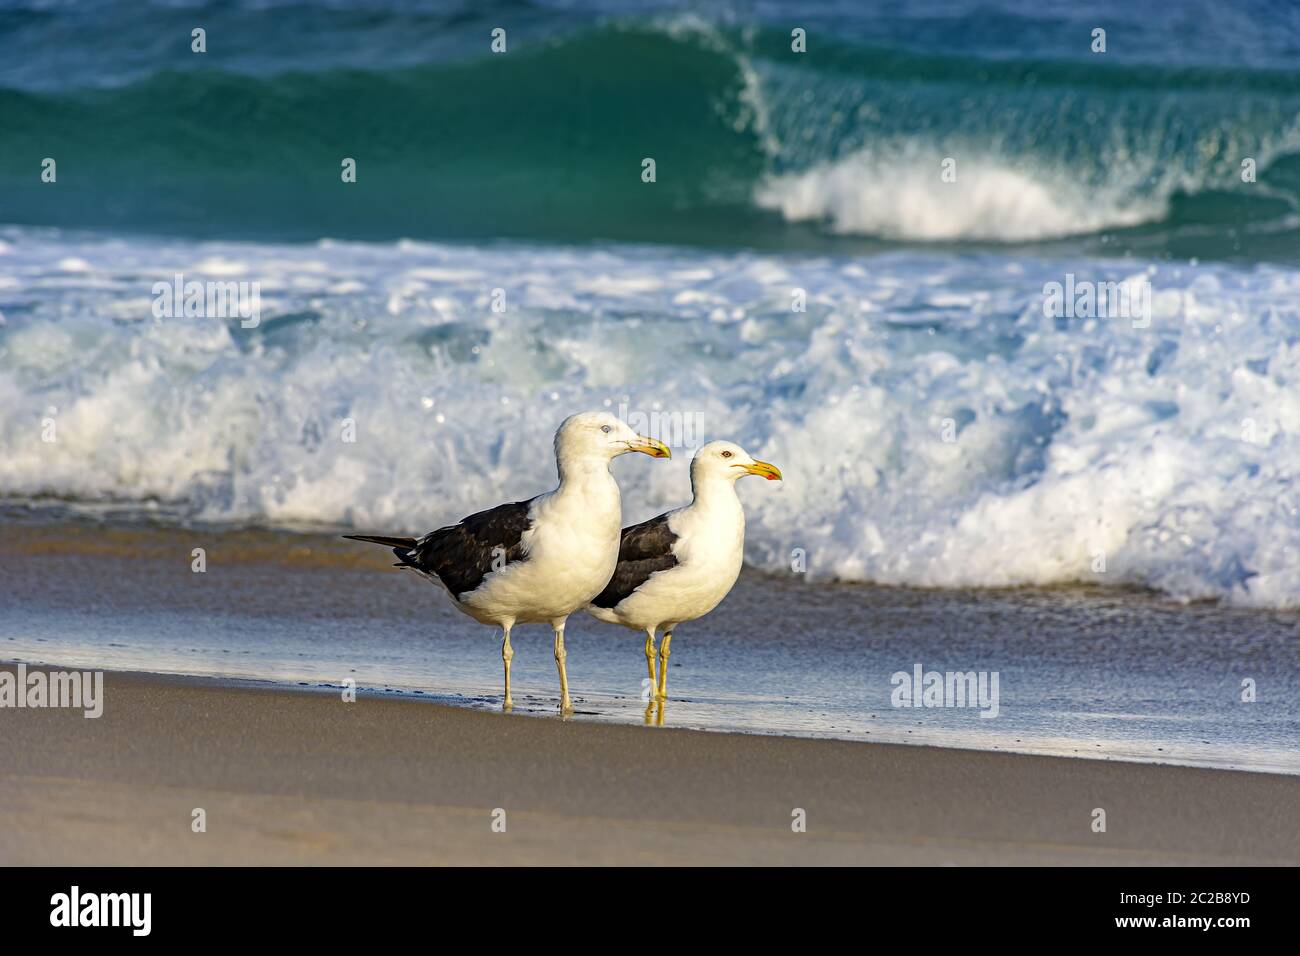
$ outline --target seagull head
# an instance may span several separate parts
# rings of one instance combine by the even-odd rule
[[[660,441],[637,433],[624,422],[612,414],[605,412],[585,412],[570,416],[560,426],[555,437],[555,452],[558,461],[585,459],[602,459],[606,461],[630,452],[640,452],[655,458],[672,458],[669,448]]]
[[[733,482],[747,475],[757,475],[770,480],[782,480],[782,473],[775,465],[754,458],[740,446],[732,442],[719,440],[710,442],[701,447],[692,461],[691,470],[692,483],[697,486],[704,480],[719,479]]]

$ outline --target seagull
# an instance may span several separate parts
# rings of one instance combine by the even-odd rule
[[[392,547],[400,568],[409,568],[444,586],[460,610],[480,622],[501,628],[505,686],[503,710],[513,706],[510,690],[511,629],[521,623],[550,623],[554,633],[554,655],[559,676],[562,714],[572,713],[565,663],[564,630],[567,616],[587,605],[607,584],[618,561],[621,508],[619,487],[609,468],[613,458],[635,451],[657,458],[671,458],[669,448],[655,439],[638,434],[613,414],[587,411],[567,418],[556,432],[554,444],[560,485],[555,490],[527,500],[499,505],[417,538],[349,534],[343,537]]]
[[[753,458],[740,445],[727,441],[712,441],[701,447],[691,463],[692,503],[622,530],[617,567],[610,581],[586,609],[596,619],[646,632],[645,654],[656,701],[663,703],[666,696],[666,673],[673,630],[679,624],[698,619],[713,610],[732,589],[743,563],[744,511],[735,489],[736,480],[746,475],[758,475],[770,480],[783,479],[777,466]],[[655,662],[655,634],[661,628],[664,633],[659,653],[659,673],[656,685]]]

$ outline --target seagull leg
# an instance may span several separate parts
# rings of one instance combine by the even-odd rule
[[[567,656],[564,644],[564,623],[562,621],[554,625],[554,654],[560,679],[561,693],[560,709],[562,714],[572,714],[573,709],[569,694],[566,667],[565,663]]]
[[[648,672],[652,685],[654,685],[656,677],[655,668],[655,630],[652,628],[647,628],[647,636],[644,651],[647,660]]]
[[[647,707],[645,711],[645,723],[649,726],[655,702],[655,692],[657,688],[655,666],[655,628],[647,628],[647,636],[644,650],[648,668],[650,692],[647,696]]]
[[[514,655],[510,640],[511,623],[504,623],[503,628],[502,657],[504,668],[504,692],[503,711],[512,711],[513,704],[510,689],[510,672],[511,662]]]
[[[656,696],[659,701],[664,701],[666,697],[666,675],[670,651],[670,645],[672,634],[672,630],[667,630],[664,635],[659,650],[659,675]]]
[[[647,663],[648,674],[652,690],[657,686],[655,664],[656,647],[655,646],[655,629],[651,628],[647,628],[647,636],[644,651]]]

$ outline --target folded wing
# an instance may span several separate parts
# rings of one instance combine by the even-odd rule
[[[391,538],[376,536],[350,535],[344,537],[390,545],[400,565],[438,578],[456,599],[477,589],[488,575],[528,556],[521,538],[533,524],[529,516],[533,499],[501,505],[469,516],[457,524],[430,532],[419,539]]]
[[[678,562],[673,550],[678,537],[669,527],[669,514],[665,513],[622,531],[618,563],[613,576],[604,590],[591,602],[595,607],[612,608],[622,602],[655,573],[675,567]]]

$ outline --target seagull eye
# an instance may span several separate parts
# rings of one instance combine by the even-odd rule
[[[602,432],[607,433],[611,432],[611,426],[607,425],[603,425],[601,428]]]
[[[732,457],[732,452],[723,450],[720,455],[724,458],[728,458]]]

